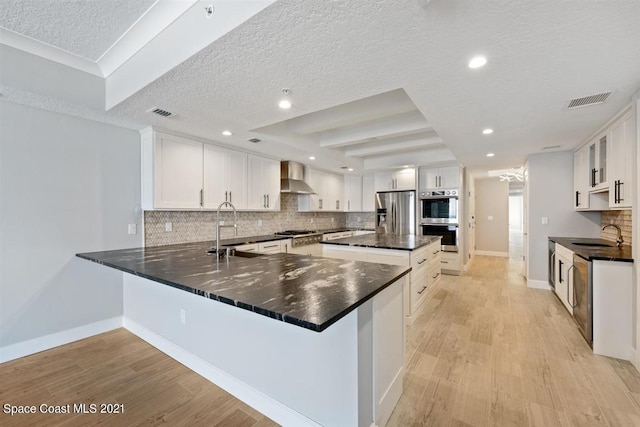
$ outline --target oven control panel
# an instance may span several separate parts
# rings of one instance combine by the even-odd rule
[[[459,190],[455,189],[448,189],[446,190],[440,190],[424,191],[420,192],[420,197],[423,198],[446,197],[457,197],[459,194]]]

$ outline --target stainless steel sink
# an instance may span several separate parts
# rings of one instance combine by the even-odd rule
[[[599,243],[578,242],[574,242],[573,244],[578,246],[595,247],[614,247],[614,245]]]

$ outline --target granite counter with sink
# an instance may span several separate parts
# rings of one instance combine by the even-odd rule
[[[615,242],[602,239],[594,238],[562,237],[549,237],[548,239],[565,247],[585,259],[590,261],[597,260],[614,261],[629,262],[633,262],[632,249],[629,245],[624,245],[617,247]]]

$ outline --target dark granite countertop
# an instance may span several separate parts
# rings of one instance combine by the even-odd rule
[[[210,241],[196,243],[76,254],[81,258],[92,261],[192,293],[312,330],[321,332],[411,270],[407,267],[288,254],[265,255],[253,258],[231,257],[228,263],[225,259],[218,261],[206,252],[214,243]]]
[[[549,237],[550,240],[563,246],[585,259],[590,261],[595,260],[617,261],[628,262],[633,262],[632,253],[632,247],[623,244],[620,248],[616,247],[616,243],[611,241],[595,238],[556,237]],[[578,245],[574,243],[591,243],[612,245],[612,247],[586,246]]]
[[[320,242],[324,244],[344,245],[348,246],[369,247],[385,249],[390,249],[407,250],[411,251],[432,243],[442,238],[438,236],[395,235],[391,234],[366,234],[364,235]]]

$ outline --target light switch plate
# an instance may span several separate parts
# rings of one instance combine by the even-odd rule
[[[166,222],[165,225],[165,231],[167,232],[171,232],[172,230],[172,223],[170,222]]]
[[[547,217],[542,217],[541,220],[541,224],[544,225],[548,225],[549,221],[549,218]]]
[[[137,232],[137,228],[136,224],[128,224],[128,234],[131,235],[135,235]]]

